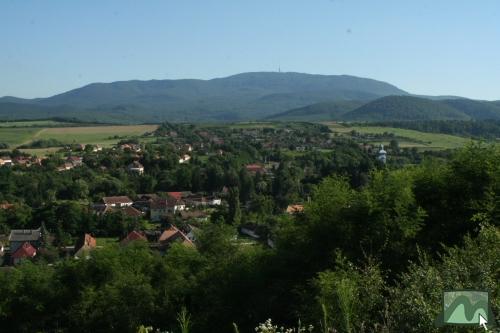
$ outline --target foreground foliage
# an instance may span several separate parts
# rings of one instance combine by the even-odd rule
[[[458,152],[449,163],[426,162],[422,165],[403,169],[374,171],[365,186],[353,187],[348,179],[340,176],[327,177],[314,189],[311,202],[306,205],[304,213],[277,221],[275,236],[277,247],[273,249],[259,246],[240,246],[231,240],[232,234],[223,220],[215,219],[198,236],[198,250],[175,245],[163,256],[150,251],[146,244],[138,243],[128,247],[112,247],[95,251],[90,260],[65,260],[52,265],[26,263],[0,274],[0,326],[4,331],[23,332],[136,332],[141,325],[177,332],[233,332],[235,322],[240,332],[249,332],[268,318],[279,324],[268,323],[276,331],[281,327],[296,327],[299,319],[315,332],[326,332],[329,328],[341,332],[456,332],[457,328],[435,328],[433,323],[440,310],[442,290],[458,288],[489,289],[493,311],[498,314],[500,310],[500,261],[500,153],[498,148],[475,145]]]

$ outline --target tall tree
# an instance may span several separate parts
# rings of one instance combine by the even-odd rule
[[[229,189],[228,198],[228,217],[227,222],[228,222],[234,225],[238,225],[241,221],[241,213],[240,200],[239,198],[240,196],[238,187],[232,187]]]

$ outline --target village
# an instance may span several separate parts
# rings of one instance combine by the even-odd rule
[[[85,214],[91,214],[96,221],[112,217],[128,222],[112,240],[113,233],[94,232],[72,233],[62,241],[51,230],[53,224],[43,220],[30,222],[33,228],[11,228],[7,234],[0,234],[0,253],[2,266],[13,266],[24,260],[36,260],[50,252],[52,261],[56,258],[88,258],[92,250],[114,243],[124,247],[135,241],[145,241],[152,250],[164,253],[176,242],[196,249],[196,235],[211,218],[213,212],[235,209],[248,211],[252,209],[255,193],[243,198],[239,193],[236,203],[230,190],[241,181],[251,181],[251,191],[270,192],[282,162],[275,152],[286,148],[299,153],[336,146],[331,138],[313,127],[312,132],[318,135],[310,135],[311,129],[298,127],[294,129],[245,128],[228,130],[218,128],[193,130],[185,126],[173,126],[169,124],[156,130],[154,144],[141,143],[139,139],[124,139],[113,147],[104,148],[99,145],[72,144],[61,148],[57,154],[40,158],[17,151],[1,154],[0,166],[19,173],[48,169],[57,177],[57,173],[75,180],[75,176],[89,169],[104,175],[115,173],[122,169],[127,180],[140,181],[148,178],[149,173],[161,171],[160,165],[181,170],[200,164],[204,167],[199,169],[207,184],[215,182],[214,186],[209,185],[197,191],[192,191],[193,187],[172,184],[176,191],[156,191],[148,193],[138,193],[129,190],[113,195],[98,195],[115,192],[111,189],[91,195],[84,193],[79,200],[84,207]],[[262,216],[255,217],[248,216],[235,225],[237,234],[270,247],[274,246],[271,227],[262,223]],[[305,199],[295,196],[267,213],[273,215],[302,213]],[[239,163],[244,162],[240,170],[223,170],[222,175],[209,176],[206,164],[215,159],[223,163],[237,159]],[[0,211],[9,214],[20,208],[19,203],[4,200],[0,206]],[[255,156],[241,158],[241,154],[235,154],[234,148],[244,145]],[[99,235],[107,240],[104,245],[99,245]],[[89,180],[84,177],[76,182],[88,184]]]

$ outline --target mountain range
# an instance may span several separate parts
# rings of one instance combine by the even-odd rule
[[[500,119],[500,103],[468,100],[457,97],[417,97],[388,83],[370,79],[344,75],[319,75],[289,72],[253,72],[208,80],[185,79],[177,80],[123,81],[108,83],[95,83],[46,98],[25,99],[7,96],[0,98],[0,119],[6,120],[23,119],[37,119],[53,117],[65,117],[88,121],[131,123],[172,121],[209,122],[213,121],[276,120],[340,120],[363,121],[430,119]]]

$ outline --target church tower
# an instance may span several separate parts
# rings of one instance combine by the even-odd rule
[[[383,144],[380,144],[380,148],[378,152],[377,158],[381,163],[385,164],[387,159],[387,153],[384,149],[384,148]]]

